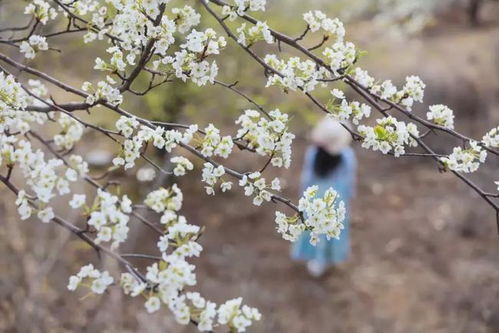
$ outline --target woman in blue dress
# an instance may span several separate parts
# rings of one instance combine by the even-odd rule
[[[344,201],[347,211],[343,229],[338,239],[327,240],[325,235],[321,236],[319,242],[314,246],[309,243],[310,233],[305,231],[293,245],[292,250],[292,259],[306,261],[309,273],[316,278],[323,275],[329,267],[336,265],[346,260],[349,256],[350,248],[349,205],[354,190],[356,174],[356,161],[353,149],[349,146],[351,141],[351,135],[342,127],[340,123],[328,117],[319,122],[312,132],[311,137],[312,145],[308,147],[305,154],[304,165],[301,177],[301,188],[302,192],[310,186],[316,185],[319,187],[318,196],[323,196],[325,191],[331,187],[338,192],[340,199]]]

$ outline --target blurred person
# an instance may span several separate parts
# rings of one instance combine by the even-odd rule
[[[306,150],[301,178],[301,187],[302,193],[307,187],[315,185],[319,186],[317,196],[323,196],[325,191],[331,187],[339,194],[340,200],[344,201],[346,208],[346,215],[343,229],[338,239],[327,240],[326,236],[322,235],[319,242],[314,246],[309,243],[310,233],[306,230],[293,245],[291,255],[293,259],[307,262],[307,268],[310,274],[315,277],[320,277],[331,267],[345,261],[349,257],[350,247],[349,203],[354,191],[356,172],[356,160],[354,152],[350,145],[352,138],[349,132],[338,122],[330,118],[326,117],[319,122],[313,130],[310,136],[311,145]]]

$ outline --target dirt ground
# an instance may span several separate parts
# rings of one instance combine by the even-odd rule
[[[200,242],[205,247],[201,258],[197,260],[199,291],[218,302],[241,295],[247,304],[258,307],[265,317],[250,332],[296,333],[321,332],[392,332],[396,333],[439,332],[499,332],[499,238],[492,209],[452,175],[439,173],[435,165],[427,160],[395,159],[357,148],[359,166],[357,191],[352,208],[352,253],[350,261],[319,280],[309,277],[302,264],[289,260],[289,243],[281,239],[274,229],[272,203],[257,210],[241,194],[229,193],[209,200],[198,184],[192,184],[185,179],[182,184],[186,198],[183,212],[191,222],[207,227]],[[67,277],[82,263],[82,256],[95,262],[93,253],[63,232],[53,231],[46,225],[20,223],[10,203],[12,198],[2,188],[0,242],[0,332],[192,332],[192,328],[182,328],[175,324],[166,311],[151,316],[146,314],[140,301],[123,298],[118,290],[112,289],[107,297],[80,298],[66,290]],[[498,29],[486,28],[482,31],[461,33],[454,36],[430,36],[424,41],[402,46],[393,45],[403,62],[383,75],[388,77],[407,72],[418,72],[418,63],[428,50],[437,54],[436,60],[425,64],[425,77],[434,93],[427,98],[430,103],[437,101],[454,105],[463,120],[459,129],[476,136],[499,122],[498,49]],[[288,184],[284,194],[296,198],[302,157],[306,141],[297,140],[293,168],[281,174]],[[493,164],[475,179],[479,182],[498,176],[498,164]],[[399,59],[380,56],[376,62],[382,67]],[[135,241],[140,244],[150,240],[146,233]],[[467,103],[477,106],[478,99],[480,108],[469,108]],[[457,45],[462,53],[454,57]],[[248,167],[243,160],[236,163]]]

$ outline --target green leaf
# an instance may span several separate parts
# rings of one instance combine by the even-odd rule
[[[378,139],[382,140],[386,139],[387,135],[387,133],[384,127],[378,125],[374,127],[374,131]]]

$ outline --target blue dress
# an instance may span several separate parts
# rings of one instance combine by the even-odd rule
[[[343,262],[347,259],[350,251],[349,203],[352,196],[355,184],[356,164],[355,154],[350,147],[344,149],[341,153],[342,158],[340,164],[326,176],[322,178],[314,174],[313,165],[318,149],[316,146],[310,146],[305,153],[304,167],[301,177],[301,186],[303,191],[310,186],[317,185],[319,188],[317,196],[322,197],[327,189],[331,187],[338,192],[340,199],[344,201],[346,208],[346,217],[344,223],[344,228],[341,232],[340,239],[332,239],[328,241],[325,235],[322,235],[318,244],[314,246],[309,243],[310,235],[308,231],[304,232],[297,241],[293,244],[291,253],[292,259],[308,261],[313,260],[325,266],[329,266]]]

